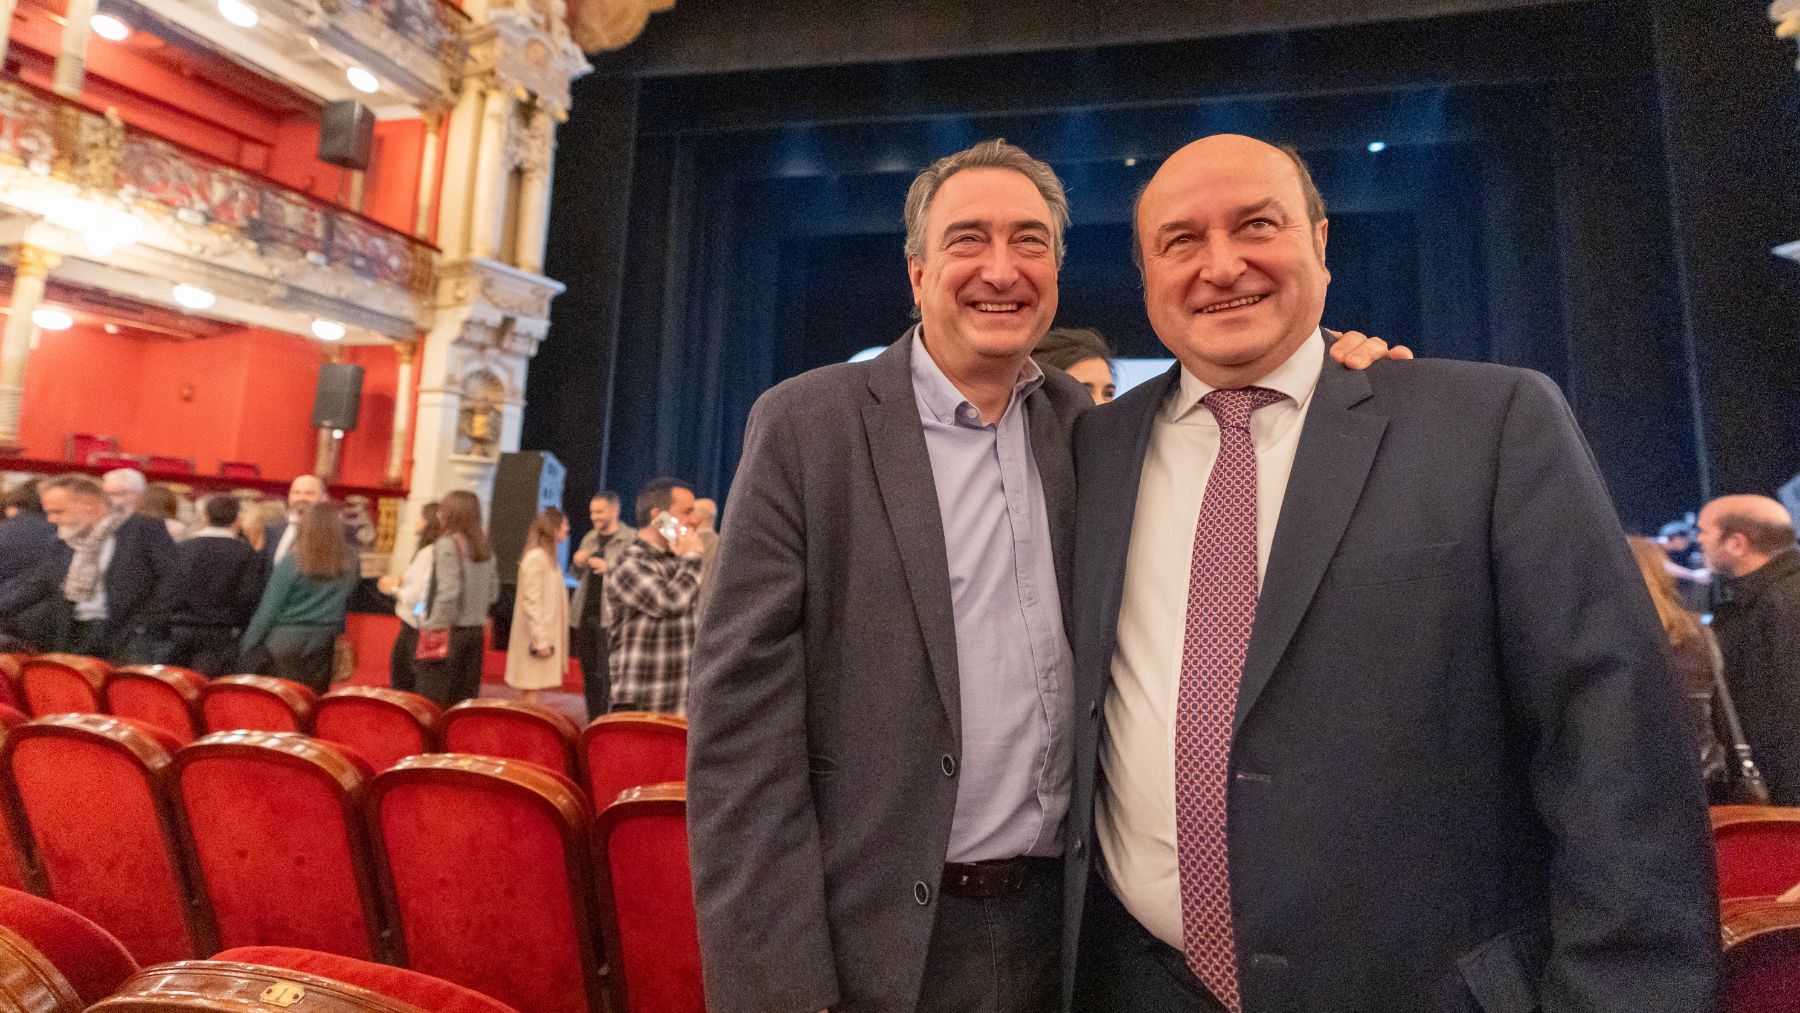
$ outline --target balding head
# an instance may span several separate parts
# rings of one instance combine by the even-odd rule
[[[287,501],[290,515],[298,516],[309,505],[327,500],[328,496],[324,483],[315,475],[302,475],[293,480],[289,489]]]
[[[1699,541],[1709,566],[1728,577],[1738,577],[1753,572],[1782,550],[1794,547],[1796,534],[1791,516],[1779,502],[1769,497],[1757,495],[1729,495],[1710,501],[1701,511],[1698,519]]]

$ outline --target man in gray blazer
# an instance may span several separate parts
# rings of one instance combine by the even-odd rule
[[[1180,365],[1080,420],[1074,445],[1080,486],[1072,624],[1077,722],[1064,937],[1076,1008],[1086,1013],[1682,1013],[1713,1008],[1718,917],[1704,799],[1653,611],[1590,453],[1554,385],[1542,375],[1490,364],[1425,360],[1350,372],[1326,361],[1318,328],[1328,282],[1324,205],[1298,157],[1247,137],[1199,140],[1168,159],[1140,200],[1137,228],[1150,321]]]
[[[1072,422],[1092,397],[1064,373],[1040,371],[1028,357],[1054,318],[1067,200],[1049,167],[1000,140],[943,158],[915,180],[906,204],[908,270],[921,321],[874,361],[818,369],[769,390],[752,411],[698,643],[690,702],[689,830],[708,1007],[716,1013],[904,1013],[954,1010],[1035,1013],[1057,1004],[1063,816],[1069,799],[1070,657],[1062,626],[1073,526]],[[1386,346],[1373,341],[1359,353],[1363,365]]]

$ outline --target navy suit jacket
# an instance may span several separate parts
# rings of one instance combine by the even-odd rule
[[[1272,547],[1235,714],[1228,801],[1229,851],[1242,992],[1246,1012],[1683,1013],[1714,1008],[1717,910],[1706,808],[1655,616],[1590,453],[1556,387],[1541,375],[1507,367],[1449,361],[1380,362],[1360,374],[1327,361],[1305,422]],[[1077,423],[1078,519],[1071,640],[1076,662],[1076,763],[1066,881],[1065,978],[1069,978],[1092,855],[1097,756],[1141,468],[1155,413],[1178,377],[1174,369]]]
[[[133,634],[146,626],[157,625],[166,620],[162,589],[174,571],[175,547],[163,521],[141,514],[132,514],[115,531],[113,555],[102,579],[107,605],[107,645],[114,655],[125,650]],[[74,613],[62,595],[62,585],[73,557],[73,549],[59,540],[44,554],[32,578],[10,591],[0,610],[19,608],[44,616],[31,624],[35,640],[61,642]]]

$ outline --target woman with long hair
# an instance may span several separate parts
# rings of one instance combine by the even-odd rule
[[[260,672],[303,683],[319,693],[329,691],[336,636],[344,630],[347,600],[359,577],[358,561],[337,505],[328,501],[309,505],[300,518],[292,551],[274,566],[257,609],[243,635],[241,664],[247,671]]]
[[[1713,722],[1712,701],[1720,656],[1711,631],[1682,606],[1662,548],[1649,539],[1632,535],[1627,539],[1653,603],[1667,643],[1671,666],[1687,705],[1690,726],[1698,749],[1697,757],[1711,789],[1725,773],[1725,755]]]
[[[422,618],[433,558],[431,548],[442,532],[436,501],[423,505],[414,525],[418,548],[402,576],[384,575],[378,583],[379,590],[396,597],[395,613],[401,624],[390,654],[390,684],[392,688],[410,692],[415,688],[414,662],[418,639],[418,629]]]
[[[498,597],[498,579],[491,544],[482,522],[480,501],[471,493],[460,490],[445,495],[439,503],[438,518],[443,532],[432,545],[432,563],[428,578],[425,616],[420,626],[420,645],[415,654],[415,690],[444,707],[479,695],[485,628],[489,610]]]
[[[541,689],[560,687],[568,663],[569,643],[569,605],[567,585],[556,554],[557,544],[568,536],[569,523],[561,510],[547,507],[534,518],[520,562],[505,676],[507,684],[522,691],[526,702],[535,702]]]

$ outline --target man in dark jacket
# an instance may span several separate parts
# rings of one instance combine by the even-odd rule
[[[112,512],[100,483],[86,475],[70,474],[48,479],[40,489],[46,516],[57,527],[61,543],[45,556],[29,586],[30,605],[47,609],[57,634],[53,642],[62,650],[128,663],[145,661],[136,645],[149,639],[145,633],[164,623],[159,592],[173,570],[173,542],[161,521],[141,514]]]
[[[14,602],[16,593],[23,593],[28,599],[32,572],[57,545],[56,527],[45,518],[38,495],[38,482],[32,479],[9,491],[4,499],[5,522],[0,524],[0,602]],[[41,626],[42,611],[29,609],[27,600],[18,607],[0,608],[0,640],[9,639],[31,645],[49,643],[48,636]]]
[[[1764,496],[1732,495],[1709,502],[1699,515],[1699,540],[1720,592],[1712,623],[1724,660],[1724,669],[1746,735],[1777,806],[1800,806],[1800,687],[1800,557],[1791,516],[1776,500]]]
[[[170,620],[169,663],[189,667],[215,677],[231,670],[237,656],[239,635],[255,611],[267,576],[262,556],[238,535],[239,502],[226,494],[210,497],[202,507],[208,525],[175,547],[175,580],[171,582],[167,604]]]

